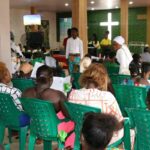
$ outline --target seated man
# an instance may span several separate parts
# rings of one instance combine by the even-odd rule
[[[9,84],[11,81],[11,76],[9,71],[4,65],[0,65],[0,93],[4,93],[9,94],[13,97],[13,101],[17,108],[18,109],[21,111],[23,110],[22,107],[21,103],[18,98],[21,97],[21,93],[22,94],[20,90],[9,86]]]

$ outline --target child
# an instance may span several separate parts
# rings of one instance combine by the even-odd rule
[[[81,134],[81,149],[84,150],[105,150],[105,149],[109,143],[113,135],[113,132],[117,130],[119,130],[119,123],[117,119],[113,116],[107,114],[93,113],[89,113],[85,118],[82,129]]]

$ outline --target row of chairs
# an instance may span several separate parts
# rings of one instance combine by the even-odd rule
[[[30,129],[29,144],[29,150],[33,150],[34,148],[35,141],[37,137],[43,139],[44,143],[44,150],[48,150],[52,149],[52,141],[57,141],[59,146],[59,148],[63,148],[63,143],[61,143],[58,137],[57,126],[60,121],[58,120],[52,103],[46,101],[35,99],[30,99],[22,98],[20,99],[24,108],[25,112],[31,117],[30,125],[28,125],[20,126],[18,117],[19,118],[22,112],[19,112],[16,108],[12,100],[11,96],[6,94],[0,93],[0,121],[1,119],[0,128],[0,144],[4,143],[3,142],[4,136],[4,132],[5,128],[8,128],[9,132],[9,139],[11,143],[11,130],[15,130],[19,131],[19,150],[23,150],[25,149],[26,141],[26,137],[28,129]],[[82,125],[83,118],[85,113],[90,112],[101,112],[101,110],[100,109],[82,105],[66,102],[65,105],[70,115],[72,120],[75,121],[76,125],[75,129],[76,137],[74,150],[78,150],[80,149],[80,145],[79,141],[80,137],[80,132]],[[129,123],[128,119],[126,119],[124,124],[125,134],[123,138],[108,147],[108,150],[110,150],[114,147],[116,147],[123,142],[127,150],[130,150],[129,129]]]

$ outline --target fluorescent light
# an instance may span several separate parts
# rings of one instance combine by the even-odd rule
[[[41,25],[41,16],[38,14],[34,15],[24,15],[23,18],[24,25]]]
[[[93,4],[96,2],[94,1],[89,2],[92,4]]]
[[[91,8],[92,11],[96,10],[94,9],[96,8]]]
[[[133,3],[133,1],[129,1],[129,5],[132,5]]]
[[[118,6],[115,7],[116,9],[120,7]]]
[[[65,6],[68,7],[70,5],[67,3],[65,3]]]

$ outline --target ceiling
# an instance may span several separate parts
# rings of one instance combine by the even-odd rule
[[[28,9],[32,6],[33,6],[39,11],[54,11],[56,12],[69,11],[71,10],[71,6],[72,0],[10,0],[10,7],[13,8],[24,9]],[[120,7],[120,0],[93,0],[96,3],[92,4],[90,3],[92,0],[87,0],[88,2],[88,10],[91,10],[92,8],[96,10],[107,9],[112,9],[116,8],[116,6]],[[132,0],[134,3],[128,7],[135,7],[146,6],[150,6],[150,0]],[[69,6],[67,7],[66,8],[65,3],[69,3]]]

